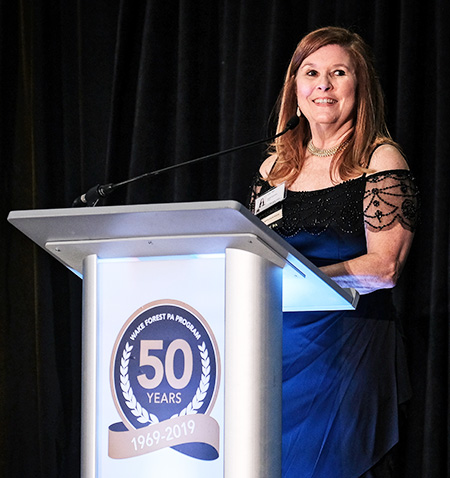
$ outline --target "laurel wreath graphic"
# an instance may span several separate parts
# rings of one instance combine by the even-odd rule
[[[134,346],[130,346],[127,341],[121,358],[120,375],[120,384],[125,402],[132,413],[136,416],[138,421],[143,424],[148,423],[152,424],[160,422],[155,414],[149,414],[145,408],[143,408],[137,400],[135,396],[129,380],[128,369],[131,352]]]
[[[159,418],[155,415],[150,413],[137,401],[130,383],[128,371],[130,357],[133,346],[127,342],[123,351],[121,359],[120,372],[120,384],[125,402],[127,406],[140,423],[148,423],[150,424],[159,423]],[[210,360],[207,348],[204,341],[198,348],[200,353],[202,366],[202,373],[199,385],[191,402],[178,414],[173,415],[171,418],[194,414],[202,407],[203,403],[210,385]]]
[[[194,396],[193,400],[178,414],[173,415],[171,418],[174,418],[178,416],[183,416],[187,415],[196,414],[198,409],[200,409],[203,404],[208,389],[210,384],[210,361],[207,348],[204,342],[198,346],[200,353],[202,365],[202,373],[199,385]]]

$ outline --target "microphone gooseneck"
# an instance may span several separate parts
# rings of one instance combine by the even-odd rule
[[[299,116],[295,115],[293,116],[292,116],[286,124],[286,126],[284,130],[280,134],[276,135],[276,137],[280,136],[288,131],[293,129],[298,125],[300,120]]]
[[[141,175],[118,183],[110,183],[102,185],[97,185],[91,188],[85,193],[75,199],[72,204],[72,207],[92,207],[96,206],[99,200],[105,198],[118,188],[159,174],[171,170],[190,165],[195,163],[252,147],[260,144],[269,142],[283,135],[296,127],[299,123],[299,117],[295,114],[286,124],[284,130],[271,137],[259,140],[214,153],[191,160],[150,172]]]

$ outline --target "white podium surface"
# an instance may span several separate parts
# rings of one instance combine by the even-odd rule
[[[172,477],[279,478],[281,473],[281,367],[282,311],[354,309],[359,298],[355,291],[341,288],[240,204],[233,201],[23,211],[12,211],[7,219],[37,244],[83,279],[82,447],[81,468],[83,477]]]
[[[12,211],[8,218],[10,222],[53,256],[81,276],[83,268],[83,258],[95,253],[99,258],[148,257],[158,257],[174,255],[189,255],[223,253],[229,247],[260,254],[283,269],[283,311],[316,310],[334,310],[354,308],[359,297],[353,289],[342,289],[297,251],[250,213],[247,208],[235,201],[205,202],[87,208],[20,211]]]

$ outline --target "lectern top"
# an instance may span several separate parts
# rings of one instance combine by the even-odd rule
[[[265,225],[241,204],[235,201],[217,201],[213,202],[201,202],[141,205],[111,206],[79,209],[75,208],[20,211],[12,211],[7,218],[11,223],[36,243],[76,273],[82,274],[84,257],[94,254],[103,259],[130,257],[136,258],[221,253],[230,248],[238,248],[261,255],[283,268],[285,276],[302,276],[310,285],[315,284],[310,293],[325,287],[343,300],[342,308],[353,308],[357,301],[357,292],[347,289],[342,289],[272,230]]]

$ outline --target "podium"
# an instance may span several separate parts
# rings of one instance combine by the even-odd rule
[[[83,279],[81,476],[86,477],[181,477],[271,478],[281,476],[281,390],[282,312],[355,309],[359,296],[354,290],[341,288],[239,203],[232,201],[207,202],[49,210],[13,211],[8,218],[11,223],[55,258]]]

